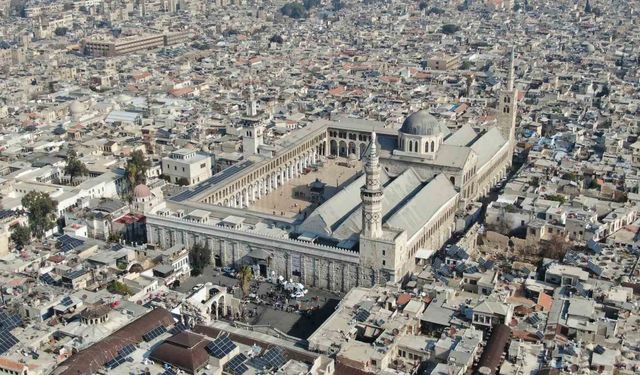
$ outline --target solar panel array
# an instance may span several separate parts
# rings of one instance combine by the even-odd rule
[[[131,344],[128,344],[118,351],[118,355],[104,365],[109,369],[113,369],[117,367],[127,361],[129,361],[129,355],[135,351],[136,349],[135,345]]]
[[[223,358],[225,356],[235,349],[236,345],[231,340],[228,336],[222,336],[211,342],[206,346],[206,350],[213,356],[219,359]]]
[[[170,333],[172,334],[176,334],[184,331],[188,329],[188,328],[184,323],[180,322],[178,322],[170,329]]]
[[[119,355],[123,357],[127,357],[128,356],[136,350],[136,346],[132,344],[126,344],[118,353]]]
[[[69,306],[73,305],[73,301],[72,300],[69,296],[65,296],[61,301],[61,304],[65,306]]]
[[[246,168],[255,163],[250,160],[246,160],[231,166],[225,169],[197,185],[195,188],[184,191],[170,198],[171,200],[180,202],[189,199],[194,196],[202,192],[232,176],[236,174]]]
[[[9,314],[3,311],[4,312],[0,312],[0,330],[5,331],[9,331],[23,324],[23,322],[20,316],[16,314]]]
[[[78,278],[88,272],[82,269],[80,270],[76,270],[67,272],[64,276],[67,278],[72,280]]]
[[[41,281],[48,285],[56,285],[57,283],[55,279],[48,273],[42,274],[39,278]]]
[[[284,350],[279,347],[274,347],[265,352],[264,356],[251,358],[247,363],[251,366],[261,371],[268,369],[278,369],[282,367],[286,362],[284,355]]]
[[[367,310],[360,308],[357,312],[354,318],[358,321],[360,322],[364,322],[369,318],[370,314],[371,313]]]
[[[148,342],[154,339],[164,333],[168,331],[166,327],[161,325],[149,331],[142,336],[144,341]]]
[[[20,341],[7,330],[3,330],[1,331],[0,332],[0,354],[4,354],[5,353],[19,342]]]
[[[57,238],[58,247],[59,247],[61,251],[66,252],[70,251],[84,244],[84,241],[81,240],[70,236],[65,234]]]
[[[272,368],[277,369],[284,365],[286,361],[284,357],[284,350],[279,347],[273,347],[266,352],[263,356],[263,358]]]
[[[227,371],[234,375],[240,375],[247,371],[248,367],[243,363],[247,360],[247,356],[241,353],[232,358],[226,365]]]

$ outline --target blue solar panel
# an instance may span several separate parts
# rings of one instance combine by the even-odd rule
[[[127,357],[128,356],[136,350],[136,346],[132,344],[126,344],[118,353],[119,355],[123,357]]]
[[[42,274],[39,278],[42,282],[48,285],[56,285],[57,283],[55,279],[48,273]]]
[[[0,331],[0,354],[4,354],[8,351],[20,341],[8,331]]]
[[[180,322],[178,322],[171,328],[170,332],[171,334],[175,334],[179,333],[188,329],[188,328],[184,323]]]
[[[284,350],[279,347],[273,347],[266,352],[263,356],[264,359],[272,368],[277,369],[284,365],[286,361],[284,357]]]
[[[163,375],[177,375],[177,371],[176,373],[173,369],[168,368],[170,369],[166,369],[162,374]]]
[[[64,252],[67,252],[76,248],[83,245],[85,241],[70,236],[65,234],[57,238],[57,244],[59,249]]]
[[[147,342],[152,340],[159,336],[167,331],[166,327],[162,326],[158,326],[143,335],[143,340]]]
[[[72,280],[77,278],[87,273],[87,271],[83,270],[74,270],[76,271],[71,271],[67,272],[64,276],[67,278]]]
[[[61,301],[61,304],[65,306],[69,306],[73,305],[73,301],[72,300],[69,296],[65,296]]]
[[[232,358],[226,365],[227,371],[234,375],[240,375],[247,371],[248,367],[243,363],[247,360],[247,356],[241,353]]]
[[[262,371],[268,368],[268,363],[261,357],[254,357],[247,362],[250,366]]]
[[[3,311],[0,314],[0,331],[9,331],[23,324],[23,322],[20,316],[16,314],[9,314]]]
[[[182,192],[170,198],[171,200],[180,202],[189,199],[202,192],[236,174],[249,167],[255,163],[250,160],[245,160],[227,168],[200,183],[193,188]]]
[[[228,336],[222,336],[210,343],[206,346],[206,350],[213,356],[219,359],[224,357],[236,348],[236,345],[231,340]]]
[[[354,319],[360,322],[365,322],[369,317],[371,313],[367,310],[360,308],[357,312]]]

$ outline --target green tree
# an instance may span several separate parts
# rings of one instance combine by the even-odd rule
[[[452,24],[446,24],[442,26],[442,33],[450,35],[451,34],[453,34],[460,30],[460,27],[456,25]]]
[[[77,158],[77,154],[72,150],[70,150],[67,157],[67,163],[64,169],[65,174],[70,176],[70,183],[73,184],[73,179],[76,177],[86,176],[89,172],[86,166],[82,161]]]
[[[418,6],[419,10],[424,10],[428,7],[428,3],[425,1],[421,1]]]
[[[592,8],[590,4],[589,0],[587,0],[585,6],[585,10],[584,8],[585,13],[590,13],[592,12]]]
[[[291,2],[293,3],[288,3],[283,6],[280,11],[284,15],[296,19],[307,18],[307,12],[304,5],[301,3],[295,2]]]
[[[304,9],[309,10],[320,5],[321,4],[320,0],[303,0]]]
[[[107,288],[109,292],[125,296],[132,295],[133,291],[124,283],[119,281],[114,280]]]
[[[239,272],[240,286],[244,296],[246,297],[249,293],[250,289],[251,281],[253,278],[253,272],[251,267],[247,265],[243,265],[245,266],[242,266]]]
[[[192,270],[192,276],[196,276],[200,275],[205,267],[211,263],[211,252],[203,246],[199,244],[195,244],[191,249],[189,253],[189,259]]]
[[[145,157],[144,153],[139,150],[133,152],[128,160],[126,165],[125,172],[126,176],[131,188],[135,187],[139,184],[146,182],[146,174],[151,165],[149,161]]]
[[[31,238],[31,231],[28,226],[19,225],[12,229],[11,239],[15,244],[17,249],[21,249],[27,244],[28,244]]]
[[[55,225],[57,202],[51,199],[48,193],[31,191],[23,197],[21,202],[23,207],[28,211],[29,225],[32,235],[37,238],[42,238],[47,230],[51,230]]]
[[[187,178],[183,177],[182,177],[178,179],[177,184],[177,185],[182,186],[188,186],[189,184],[189,180]]]
[[[57,36],[65,36],[68,30],[66,27],[58,27],[54,30],[54,34]]]

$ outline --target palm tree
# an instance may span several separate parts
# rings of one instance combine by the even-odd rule
[[[253,277],[253,272],[251,267],[247,265],[243,266],[242,266],[239,272],[240,284],[243,294],[244,298],[245,297],[249,294],[250,286],[251,281]]]

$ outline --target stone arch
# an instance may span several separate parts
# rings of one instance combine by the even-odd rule
[[[349,156],[351,154],[356,154],[357,150],[356,149],[356,144],[353,142],[349,142],[348,149],[349,153],[348,151]]]
[[[338,155],[342,157],[346,157],[347,155],[348,150],[347,149],[347,145],[345,141],[341,141],[339,142]]]
[[[362,157],[364,156],[366,149],[366,144],[364,143],[360,143],[359,148],[359,156]]]
[[[338,144],[336,140],[331,140],[330,143],[330,154],[333,155],[337,155],[338,153]]]

